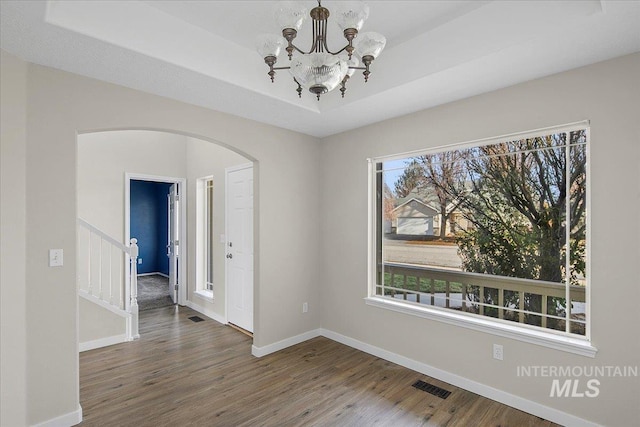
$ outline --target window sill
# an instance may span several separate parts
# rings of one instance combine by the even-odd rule
[[[212,303],[214,302],[214,298],[213,291],[207,290],[198,290],[194,292],[194,295],[199,297]]]
[[[516,340],[593,358],[598,349],[585,339],[569,337],[508,324],[504,324],[487,319],[469,316],[447,310],[440,310],[429,307],[418,306],[399,301],[394,301],[379,297],[374,296],[365,298],[366,304],[372,306],[441,322]]]

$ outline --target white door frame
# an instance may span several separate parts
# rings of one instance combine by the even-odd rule
[[[143,174],[125,172],[124,207],[125,223],[125,242],[128,246],[131,238],[130,233],[130,181],[134,180],[169,183],[178,185],[178,192],[180,200],[179,224],[180,240],[180,256],[178,276],[178,281],[179,285],[178,292],[178,305],[185,305],[187,300],[187,277],[186,273],[187,267],[187,239],[186,210],[187,202],[186,197],[187,191],[186,182],[186,178],[181,178]],[[130,289],[130,278],[126,274],[126,283],[127,289]]]
[[[255,197],[256,193],[255,189],[256,177],[255,178],[256,168],[253,162],[242,164],[225,168],[225,256],[226,255],[228,248],[229,235],[228,228],[228,198],[229,192],[227,175],[228,173],[248,168],[252,168],[253,173],[254,187],[253,191],[254,195],[253,204],[254,202],[253,216],[252,220],[254,223],[252,240],[254,257],[253,262],[253,267],[254,271],[253,282],[253,333],[255,333],[256,317],[256,299],[257,291],[255,286],[256,280],[256,270],[255,266],[256,260],[256,253],[255,249],[256,245],[256,236],[257,228],[255,224],[256,222],[256,214]],[[229,323],[228,315],[229,299],[229,288],[228,259],[225,257],[225,324]]]
[[[176,246],[181,249],[179,242],[181,233],[179,229],[180,221],[179,223],[180,212],[175,209],[176,202],[180,206],[179,188],[177,184],[172,184],[169,188],[169,194],[167,194],[167,204],[168,222],[166,251],[169,259],[169,266],[168,270],[169,282],[169,294],[174,304],[178,302],[178,290],[176,288],[180,282],[179,277],[176,277],[176,272],[179,272],[180,258],[180,250],[176,256]],[[175,243],[176,230],[179,238],[177,246]],[[178,216],[178,221],[175,220]]]

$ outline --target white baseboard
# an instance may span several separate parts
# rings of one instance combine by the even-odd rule
[[[139,276],[144,276],[159,275],[163,277],[169,278],[169,275],[159,272],[153,272],[149,273],[141,273],[136,275]]]
[[[594,427],[599,426],[598,424],[558,410],[494,388],[457,375],[405,357],[383,349],[325,329],[319,329],[320,335],[335,341],[421,373],[463,389],[480,395],[528,413],[562,425]]]
[[[209,318],[218,322],[226,325],[227,323],[226,319],[222,316],[216,313],[211,310],[201,306],[191,301],[186,301],[186,306],[204,315]]]
[[[34,427],[68,427],[76,425],[82,422],[82,407],[79,405],[77,410],[43,422],[34,425]]]
[[[129,341],[126,336],[126,334],[122,334],[99,339],[85,342],[79,342],[79,351],[82,352],[99,348],[121,343]]]
[[[315,330],[309,331],[262,347],[258,347],[252,344],[252,354],[256,357],[262,357],[275,352],[279,351],[283,349],[303,342],[321,335],[321,329],[317,329]]]

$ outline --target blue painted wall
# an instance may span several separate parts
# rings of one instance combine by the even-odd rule
[[[138,274],[158,272],[168,274],[169,264],[166,254],[168,219],[167,197],[171,184],[155,182],[132,180],[130,184],[130,234],[132,238],[138,238],[139,255],[143,262],[138,265]]]

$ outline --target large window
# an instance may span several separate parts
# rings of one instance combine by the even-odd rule
[[[576,125],[400,156],[372,160],[372,241],[370,298],[433,313],[457,313],[460,319],[479,319],[514,329],[543,331],[566,337],[589,338],[587,257],[587,151],[589,132],[586,122]]]

